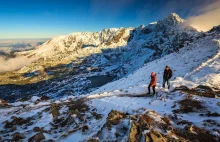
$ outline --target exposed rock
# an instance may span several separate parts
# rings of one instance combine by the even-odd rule
[[[0,99],[0,107],[9,107],[10,105],[4,100]]]
[[[220,25],[216,26],[215,26],[208,32],[212,33],[210,32],[220,33]]]
[[[182,91],[186,91],[191,90],[186,86],[182,86],[184,85],[174,88],[173,92],[174,91],[180,91],[178,90]]]
[[[173,106],[171,106],[171,108],[175,108],[176,107],[176,103],[175,102]]]
[[[0,99],[0,104],[4,105],[8,105],[8,103],[4,100]]]
[[[189,125],[193,125],[191,124],[193,123],[186,120],[182,120],[178,122],[177,121],[177,125],[187,125],[185,124]]]
[[[120,135],[118,132],[115,132],[114,134],[117,139]]]
[[[200,116],[204,116],[213,117],[219,117],[220,115],[219,113],[215,112],[213,113],[209,112],[205,114],[200,114]]]
[[[12,118],[13,120],[17,118],[16,116],[11,116],[11,120]]]
[[[108,115],[106,122],[107,120],[107,127],[109,127],[110,129],[111,125],[115,125],[119,124],[120,120],[126,117],[127,116],[123,113],[115,110],[112,110]]]
[[[24,139],[25,138],[24,134],[22,134],[17,132],[12,135],[13,137],[12,141],[17,141],[15,142],[22,140],[20,139]]]
[[[139,127],[142,127],[140,128],[144,130],[149,129],[150,125],[153,123],[153,119],[145,113],[144,115],[140,116],[140,118],[139,122],[141,126]]]
[[[36,132],[49,133],[46,131],[42,128],[39,127],[35,127],[34,126],[33,131]]]
[[[41,96],[40,99],[40,101],[46,101],[50,99],[50,97],[46,96]]]
[[[132,124],[129,135],[129,140],[127,141],[132,142],[139,142],[141,138],[140,123],[136,122],[132,122]]]
[[[54,126],[54,128],[65,127],[65,126],[73,124],[75,121],[73,117],[72,117],[68,114],[69,115],[64,118],[65,117],[63,117],[59,119],[56,120],[55,123],[51,123],[52,126]]]
[[[67,135],[69,135],[81,129],[82,128],[80,128],[77,126],[78,127],[72,130],[68,131]]]
[[[170,125],[170,119],[167,117],[162,117],[161,119],[168,125]]]
[[[184,86],[177,87],[173,90],[176,91],[180,91],[186,93],[190,95],[190,94],[192,95],[196,95],[206,97],[215,98],[215,97],[217,93],[216,91],[215,91],[211,88],[208,86],[200,85],[194,88],[190,89],[188,87]]]
[[[113,34],[113,36],[108,39],[107,44],[108,45],[112,44],[113,43],[118,43],[123,36],[125,32],[125,28],[120,28],[118,31]],[[126,38],[128,41],[129,38],[130,37]]]
[[[35,132],[40,132],[41,130],[42,129],[38,127],[34,127],[33,130]]]
[[[90,109],[89,108],[87,104],[85,104],[85,100],[83,99],[78,99],[78,100],[70,102],[67,106],[69,107],[69,111],[73,114],[77,114],[86,112]]]
[[[8,131],[12,132],[16,130],[18,129],[16,128],[18,127],[14,126]]]
[[[5,123],[5,126],[3,127],[7,128],[11,128],[15,126],[16,125],[30,124],[31,123],[31,119],[33,118],[29,117],[26,119],[14,117],[14,118],[11,122],[7,121],[3,122]]]
[[[148,27],[145,27],[140,31],[145,34],[149,34],[154,31],[152,29]]]
[[[29,137],[28,142],[40,142],[40,141],[45,139],[45,137],[43,133],[38,133],[36,134],[30,138]]]
[[[53,121],[57,121],[58,120],[58,116],[61,114],[59,113],[60,105],[58,104],[52,104],[51,106],[51,110],[50,111],[53,116]]]
[[[137,121],[138,118],[134,115],[130,115],[130,119],[133,120]]]
[[[209,119],[207,120],[202,121],[204,122],[203,125],[205,126],[209,125],[214,126],[216,126],[220,128],[220,123],[218,123],[218,122],[214,120]]]
[[[216,142],[220,139],[217,138],[209,132],[208,131],[201,128],[195,126],[191,126],[187,125],[184,129],[173,129],[173,132],[177,135],[186,139],[187,140],[192,141],[207,142]]]
[[[87,142],[99,142],[99,140],[94,138],[90,138],[92,139],[88,139]]]
[[[82,128],[82,132],[84,132],[88,130],[90,128],[86,125],[85,124]]]
[[[148,142],[165,142],[168,140],[164,137],[163,137],[161,133],[152,129],[150,132],[145,134],[145,141]]]
[[[196,100],[189,99],[185,99],[178,102],[180,104],[179,109],[175,110],[173,110],[173,112],[178,113],[185,113],[194,112],[198,110],[200,110],[204,108],[201,103],[202,102],[200,102]]]
[[[45,142],[57,142],[54,140],[50,139]]]
[[[29,96],[27,97],[23,97],[19,99],[16,100],[16,102],[23,102],[28,101],[32,98]]]
[[[95,118],[97,120],[98,120],[102,118],[102,115],[97,113],[94,111],[91,113]]]
[[[170,125],[167,129],[167,130],[172,131],[173,131],[173,127],[171,126]]]

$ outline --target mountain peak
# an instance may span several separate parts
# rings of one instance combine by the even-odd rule
[[[170,15],[165,18],[166,19],[167,19],[179,22],[180,23],[184,22],[185,20],[181,18],[178,14],[174,13],[171,13]]]
[[[175,13],[171,13],[170,15],[166,17],[162,20],[158,21],[157,26],[159,27],[163,27],[164,25],[171,26],[171,27],[174,26],[178,25],[184,22],[185,20],[181,18]]]
[[[168,16],[175,17],[176,17],[180,18],[178,14],[174,13],[172,13]]]

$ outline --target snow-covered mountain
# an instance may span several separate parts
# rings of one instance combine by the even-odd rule
[[[146,63],[173,52],[177,51],[185,45],[190,43],[203,35],[191,27],[181,26],[185,22],[177,14],[173,13],[164,19],[157,22],[153,22],[146,26],[143,25],[137,28],[118,28],[105,29],[99,32],[92,33],[90,32],[83,32],[75,33],[65,36],[60,36],[53,38],[37,48],[35,50],[17,53],[18,56],[25,56],[30,59],[33,58],[35,62],[25,66],[12,74],[7,74],[7,76],[0,76],[2,80],[1,84],[18,84],[25,81],[28,83],[38,82],[59,76],[65,71],[65,75],[69,73],[76,75],[83,72],[84,77],[91,76],[91,70],[95,69],[100,70],[92,74],[109,74],[118,78],[120,78],[134,72],[137,69],[141,67]],[[31,78],[20,77],[14,78],[15,74],[23,74],[32,73],[37,71],[38,75]],[[73,67],[69,70],[69,66]],[[58,70],[54,70],[55,67]]]
[[[198,32],[191,27],[186,27],[183,29],[181,24],[185,21],[180,18],[177,14],[173,13],[162,20],[157,22],[151,23],[146,27],[143,25],[137,28],[122,28],[116,29],[118,28],[105,29],[99,32],[92,33],[90,32],[85,32],[73,33],[69,35],[56,37],[47,42],[41,46],[34,50],[29,53],[25,52],[22,54],[28,54],[28,56],[36,57],[41,58],[59,58],[64,59],[68,57],[75,56],[77,57],[77,55],[82,57],[90,54],[85,52],[91,51],[88,53],[101,53],[100,49],[106,49],[112,48],[114,49],[120,47],[128,49],[126,50],[131,50],[135,48],[142,48],[144,47],[149,48],[153,48],[160,51],[157,52],[163,52],[161,51],[167,52],[174,51],[183,46],[184,42],[192,40],[193,36]]]
[[[32,95],[37,95],[28,99],[22,99],[14,103],[8,103],[2,99],[0,102],[0,139],[8,141],[66,141],[64,142],[81,141],[95,142],[102,141],[124,141],[134,142],[138,141],[157,142],[162,141],[166,142],[175,141],[220,141],[220,108],[220,103],[219,99],[220,93],[220,26],[213,27],[210,31],[202,33],[197,31],[189,26],[187,27],[181,25],[185,22],[176,14],[173,14],[160,21],[152,23],[147,26],[141,26],[137,28],[126,28],[104,30],[97,33],[74,33],[68,36],[64,36],[55,38],[38,47],[36,50],[20,53],[26,56],[38,58],[38,61],[27,66],[18,71],[20,73],[33,72],[33,71],[41,73],[56,72],[52,65],[65,63],[65,67],[69,67],[75,70],[74,66],[80,68],[78,74],[68,75],[60,79],[59,83],[54,80],[47,84],[38,87],[38,92],[33,92]],[[84,95],[76,96],[80,89],[72,91],[75,88],[85,87],[86,82],[83,78],[90,76],[104,75],[106,74],[117,76],[120,78],[88,93],[84,93]],[[165,65],[169,65],[173,71],[170,90],[162,88],[162,78]],[[157,72],[157,96],[147,96],[147,87],[150,81],[150,76],[151,72]],[[58,93],[64,96],[57,98],[48,98],[56,96]],[[75,92],[67,97],[67,92],[71,92]],[[45,90],[45,86],[50,87]],[[5,93],[7,88],[3,88]],[[76,80],[72,79],[73,75]]]
[[[137,85],[141,86],[146,84],[149,79],[151,72],[156,72],[158,77],[158,84],[161,85],[162,83],[164,67],[168,64],[174,71],[174,81],[173,87],[178,87],[184,85],[191,88],[195,87],[199,85],[205,85],[216,88],[219,88],[220,84],[219,74],[220,72],[219,68],[220,48],[220,43],[219,26],[214,28],[210,32],[204,33],[204,37],[202,37],[189,44],[185,45],[183,48],[176,52],[170,54],[148,63],[144,66],[128,76],[114,82],[108,84],[98,89],[91,93],[92,94],[102,91],[110,91],[137,86]]]
[[[160,41],[161,48],[168,46],[172,48],[172,43],[167,43],[169,41],[170,42],[174,42],[173,39],[177,34],[181,34],[184,32],[185,36],[191,32],[196,32],[196,30],[188,26],[189,29],[181,29],[181,24],[185,21],[176,14],[174,13],[162,20],[157,22],[151,23],[146,27],[143,25],[137,28],[117,28],[105,29],[99,32],[91,33],[93,32],[83,32],[73,33],[69,35],[65,36],[60,36],[53,38],[37,48],[37,49],[29,53],[28,52],[29,56],[44,57],[52,58],[54,55],[59,57],[59,54],[63,54],[67,53],[70,57],[72,51],[82,50],[85,48],[90,47],[91,52],[95,52],[93,48],[116,48],[120,46],[124,46],[129,44],[131,46],[135,46],[136,48],[135,42],[142,40],[145,44],[151,44],[147,42],[153,42],[152,45],[156,44],[158,47]],[[166,42],[164,45],[163,42]],[[27,54],[26,52],[23,54]],[[151,46],[147,45],[145,46]]]

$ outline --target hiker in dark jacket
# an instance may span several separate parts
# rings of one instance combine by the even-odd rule
[[[151,79],[150,83],[148,87],[148,94],[150,94],[150,89],[152,86],[154,96],[156,93],[155,89],[156,85],[156,81],[157,79],[156,74],[157,73],[153,72],[151,74]]]
[[[169,80],[171,79],[172,75],[172,71],[169,66],[166,66],[164,71],[163,80],[163,85],[164,89],[165,87],[166,82],[169,90],[170,87],[170,83]]]

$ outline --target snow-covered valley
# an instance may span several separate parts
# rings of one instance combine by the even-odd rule
[[[19,55],[38,58],[38,62],[34,62],[13,73],[14,75],[18,73],[22,74],[34,72],[40,72],[35,76],[27,76],[30,82],[39,77],[44,77],[50,80],[56,73],[60,75],[59,83],[47,84],[48,88],[44,89],[44,84],[38,92],[32,92],[29,98],[10,103],[3,100],[0,101],[0,140],[7,141],[63,141],[71,142],[86,141],[90,142],[107,141],[135,142],[142,141],[150,142],[175,141],[220,141],[220,87],[220,26],[215,27],[211,30],[207,32],[199,32],[189,26],[184,28],[180,25],[185,21],[175,14],[171,15],[156,23],[152,23],[145,27],[141,26],[137,28],[125,28],[105,30],[99,33],[77,33],[66,36],[54,38],[32,51],[22,52],[18,53]],[[87,79],[82,79],[99,75],[105,75],[114,76],[115,80],[98,88],[93,88],[88,91],[74,90],[90,83]],[[171,87],[169,90],[162,87],[163,72],[166,65],[169,65],[173,71],[173,76],[171,80]],[[157,76],[157,84],[156,88],[157,94],[153,96],[146,95],[151,72],[156,72]],[[60,64],[68,65],[67,69],[61,69],[58,71],[52,68]],[[77,68],[80,68],[79,73],[73,74],[69,73]],[[2,93],[7,85],[1,88]],[[6,78],[5,74],[0,77],[6,79],[9,75]],[[51,81],[56,83],[56,79]],[[65,74],[65,77],[59,74]]]

